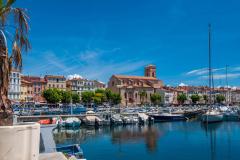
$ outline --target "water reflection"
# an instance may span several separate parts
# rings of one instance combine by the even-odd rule
[[[158,123],[151,126],[140,126],[136,125],[96,128],[86,128],[82,127],[78,130],[64,129],[55,129],[53,133],[55,142],[58,146],[61,145],[78,143],[83,146],[84,152],[89,159],[100,159],[109,160],[113,159],[117,160],[122,159],[132,159],[136,158],[136,153],[138,159],[166,159],[193,160],[191,159],[200,160],[212,160],[239,159],[238,149],[240,146],[240,122],[227,122],[205,125],[198,121],[192,122],[176,122]]]
[[[157,147],[157,143],[158,139],[162,134],[157,128],[150,126],[141,126],[136,125],[132,126],[119,126],[108,128],[110,127],[98,128],[92,128],[70,129],[62,129],[56,128],[53,132],[53,136],[56,143],[57,144],[62,144],[60,145],[69,144],[81,143],[83,142],[89,138],[95,138],[104,134],[109,134],[110,132],[111,138],[111,142],[116,145],[120,145],[123,143],[138,143],[138,141],[140,141],[144,140],[146,147],[150,152],[155,151]]]
[[[133,142],[144,140],[147,148],[150,151],[155,151],[157,147],[157,141],[160,136],[162,133],[158,131],[155,127],[149,126],[139,126],[135,125],[137,126],[127,126],[120,128],[113,128],[112,131],[112,143],[115,144],[119,144]]]

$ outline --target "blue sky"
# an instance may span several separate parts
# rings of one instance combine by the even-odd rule
[[[165,84],[176,85],[183,83],[190,85],[206,85],[207,81],[205,68],[208,66],[208,23],[211,22],[213,27],[213,65],[215,69],[215,85],[225,85],[224,68],[226,64],[230,65],[229,72],[229,82],[231,86],[240,85],[240,30],[240,1],[226,0],[148,0],[47,0],[26,0],[22,1],[18,0],[16,5],[28,9],[31,29],[30,38],[32,49],[27,55],[24,55],[24,69],[23,73],[35,75],[54,74],[70,75],[74,74],[78,74],[90,79],[96,79],[107,82],[112,74],[119,74],[142,75],[144,66],[150,63],[157,65],[157,74],[158,78],[163,80]]]

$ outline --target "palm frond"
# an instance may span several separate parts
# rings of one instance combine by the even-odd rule
[[[20,70],[21,72],[22,66],[22,56],[20,47],[18,46],[16,40],[13,44],[12,50],[12,54],[10,58],[12,59],[12,64],[14,64],[14,68]]]

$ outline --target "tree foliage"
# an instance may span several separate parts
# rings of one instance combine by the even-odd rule
[[[113,104],[116,105],[121,103],[121,98],[120,94],[114,93],[112,93],[111,98]]]
[[[47,101],[49,103],[55,103],[53,104],[58,103],[62,100],[62,92],[60,90],[56,89],[48,89],[43,91],[43,96]]]
[[[89,91],[84,91],[86,92],[82,92],[81,97],[82,102],[89,104],[90,103],[93,101],[94,93],[95,92]]]
[[[75,103],[80,103],[80,96],[76,93],[72,93],[72,103],[77,104]]]
[[[71,103],[72,97],[72,93],[69,91],[61,91],[62,93],[62,97],[61,102],[64,103]]]
[[[220,94],[216,96],[216,99],[217,103],[223,103],[221,102],[225,101],[225,96]]]
[[[197,94],[192,94],[194,95],[190,95],[192,96],[190,97],[192,101],[192,103],[196,104],[200,99],[200,96]]]
[[[151,102],[155,105],[159,105],[161,102],[161,95],[159,93],[155,93],[151,95],[150,98]]]
[[[182,93],[180,94],[178,94],[177,97],[177,101],[181,104],[183,104],[187,99],[187,98],[186,94]]]

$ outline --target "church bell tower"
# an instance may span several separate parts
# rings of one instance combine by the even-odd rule
[[[145,68],[145,77],[151,77],[156,78],[156,66],[154,65],[147,65]]]

